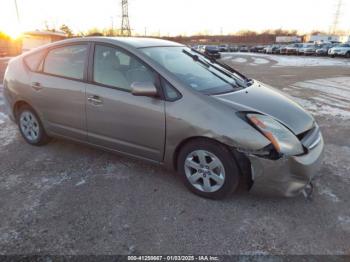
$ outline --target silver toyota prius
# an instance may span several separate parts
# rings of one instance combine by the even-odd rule
[[[52,137],[66,138],[108,150],[159,163],[177,171],[186,186],[193,192],[201,196],[216,199],[225,198],[244,183],[250,191],[263,192],[276,195],[293,196],[310,191],[312,181],[320,166],[324,143],[319,127],[312,116],[296,103],[277,90],[258,81],[248,78],[229,66],[178,43],[163,40],[142,38],[109,38],[89,37],[56,42],[31,51],[13,59],[9,63],[4,80],[4,94],[9,116],[16,122],[23,137],[29,144],[39,146],[48,143]]]

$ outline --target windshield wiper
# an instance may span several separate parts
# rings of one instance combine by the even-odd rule
[[[200,59],[199,58],[198,56],[193,54],[189,52],[184,49],[183,48],[182,52],[191,57],[194,61],[199,62],[208,68],[210,67],[210,64]]]
[[[212,57],[207,56],[200,52],[194,49],[191,49],[191,51],[210,60],[211,63],[216,64],[222,67],[231,73],[238,75],[239,77],[243,79],[248,86],[252,84],[253,80],[247,77],[236,70],[230,66],[224,63],[220,62],[219,62],[215,59],[210,58]],[[218,66],[211,65],[216,69],[226,74],[223,70],[217,67]],[[192,54],[188,52],[191,56],[196,56]],[[188,51],[184,50],[185,51],[187,52]],[[210,65],[209,63],[208,64]]]
[[[222,81],[227,82],[226,80],[216,73],[211,70],[209,70],[210,66],[211,67],[217,68],[216,67],[205,61],[200,59],[197,55],[192,54],[189,52],[185,50],[182,50],[183,52],[184,53],[192,58],[193,60],[202,64],[206,67],[208,68],[208,71],[214,75],[222,80]],[[233,78],[225,72],[219,71],[225,74],[231,78]],[[236,85],[238,85],[237,81],[234,78],[233,80],[235,81]],[[227,83],[231,85],[233,84],[229,83]]]
[[[227,82],[227,81],[216,73],[208,69],[211,67],[215,69],[225,75],[234,80],[236,86],[239,87],[244,87],[242,88],[246,87],[241,84],[236,78],[232,77],[232,74],[206,61],[199,58],[198,55],[193,54],[183,49],[183,53],[184,53],[192,58],[193,58],[194,61],[199,62],[207,67],[209,72],[211,73],[225,82]],[[227,83],[231,85],[233,84],[231,83]]]

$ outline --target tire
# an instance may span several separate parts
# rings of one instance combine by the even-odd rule
[[[202,197],[213,199],[222,199],[230,195],[237,190],[240,180],[240,173],[232,152],[220,143],[205,139],[197,139],[191,141],[183,146],[179,153],[177,161],[177,169],[182,180],[186,187],[192,192]],[[199,160],[200,158],[204,159],[205,165]],[[190,177],[192,177],[192,182],[190,182]]]
[[[50,140],[50,138],[46,133],[40,120],[40,119],[37,114],[31,107],[27,105],[24,105],[19,108],[17,116],[18,127],[20,131],[22,136],[25,140],[28,143],[35,146],[41,146],[47,144]]]
[[[345,56],[346,58],[350,58],[350,52],[347,52]]]

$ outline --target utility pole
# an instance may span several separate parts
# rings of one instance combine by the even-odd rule
[[[16,11],[17,19],[18,23],[20,23],[20,19],[18,7],[17,2],[17,0],[14,0],[15,7]]]
[[[110,36],[114,36],[114,25],[113,16],[111,16],[111,23]]]
[[[334,18],[333,23],[331,29],[332,33],[335,34],[338,28],[339,20],[340,20],[342,4],[342,0],[336,0],[338,1],[336,6],[336,10],[334,14]]]
[[[124,36],[131,36],[131,32],[129,20],[128,9],[128,0],[121,0],[122,10],[122,18],[121,31],[121,35]]]

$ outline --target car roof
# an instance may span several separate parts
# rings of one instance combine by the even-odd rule
[[[73,43],[80,42],[90,41],[93,42],[100,42],[120,45],[121,46],[126,46],[130,48],[144,48],[148,47],[167,46],[184,46],[184,45],[174,42],[166,40],[154,38],[132,37],[83,37],[81,38],[74,38],[68,39],[61,41],[55,42],[54,45],[57,44]]]

